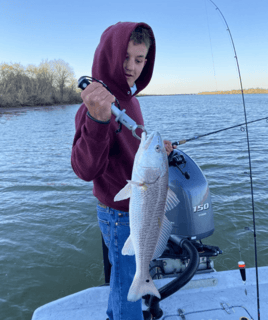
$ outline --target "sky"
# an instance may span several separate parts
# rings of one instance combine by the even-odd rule
[[[235,56],[230,37],[222,17],[210,0],[167,0],[163,1],[139,0],[126,1],[122,0],[91,0],[83,1],[65,0],[0,0],[0,63],[19,63],[26,67],[30,64],[38,65],[44,60],[62,59],[71,66],[77,79],[83,75],[91,75],[91,69],[94,53],[102,33],[107,27],[120,21],[145,22],[151,26],[154,32],[156,40],[156,56],[155,67],[152,80],[142,94],[176,94],[239,89],[240,85]],[[268,88],[268,0],[213,0],[222,12],[229,26],[236,50],[242,78],[243,88]]]

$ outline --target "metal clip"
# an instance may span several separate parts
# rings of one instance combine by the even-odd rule
[[[145,132],[147,136],[147,132],[144,127],[145,126],[139,125],[137,125],[136,128],[133,128],[132,131],[133,136],[140,140],[141,140],[141,137],[138,136],[135,131],[138,127],[139,128],[144,132]]]
[[[137,125],[135,121],[132,119],[125,113],[126,111],[125,109],[121,110],[119,110],[113,103],[111,108],[112,112],[116,118],[115,117],[115,121],[122,123],[125,126],[130,130],[132,131],[132,135],[138,139],[141,140],[141,139],[136,133],[136,129],[140,128],[141,129],[147,134],[147,133],[143,125]]]
[[[226,312],[226,313],[230,314],[234,313],[234,310],[230,308],[232,308],[233,307],[229,307],[227,303],[223,302],[224,303],[220,303],[222,307]]]
[[[182,309],[178,309],[178,313],[182,320],[186,320],[185,316]]]

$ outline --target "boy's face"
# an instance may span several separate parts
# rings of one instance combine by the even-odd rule
[[[131,40],[128,45],[126,58],[123,64],[124,71],[126,78],[129,87],[132,87],[140,75],[147,61],[146,58],[145,60],[148,50],[145,44],[143,43],[134,45],[134,44],[133,40]]]

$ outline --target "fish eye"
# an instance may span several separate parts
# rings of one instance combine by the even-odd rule
[[[161,149],[159,145],[158,144],[155,148],[156,151],[159,152],[160,152]]]

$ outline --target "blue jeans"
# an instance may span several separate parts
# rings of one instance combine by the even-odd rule
[[[110,283],[110,292],[107,313],[109,320],[143,320],[142,307],[142,301],[141,299],[136,302],[131,302],[127,301],[127,294],[135,274],[136,269],[135,256],[122,255],[121,251],[130,233],[129,222],[129,213],[116,210],[108,207],[104,208],[97,204],[97,212],[99,225],[106,245],[109,250],[109,260],[112,265]]]

